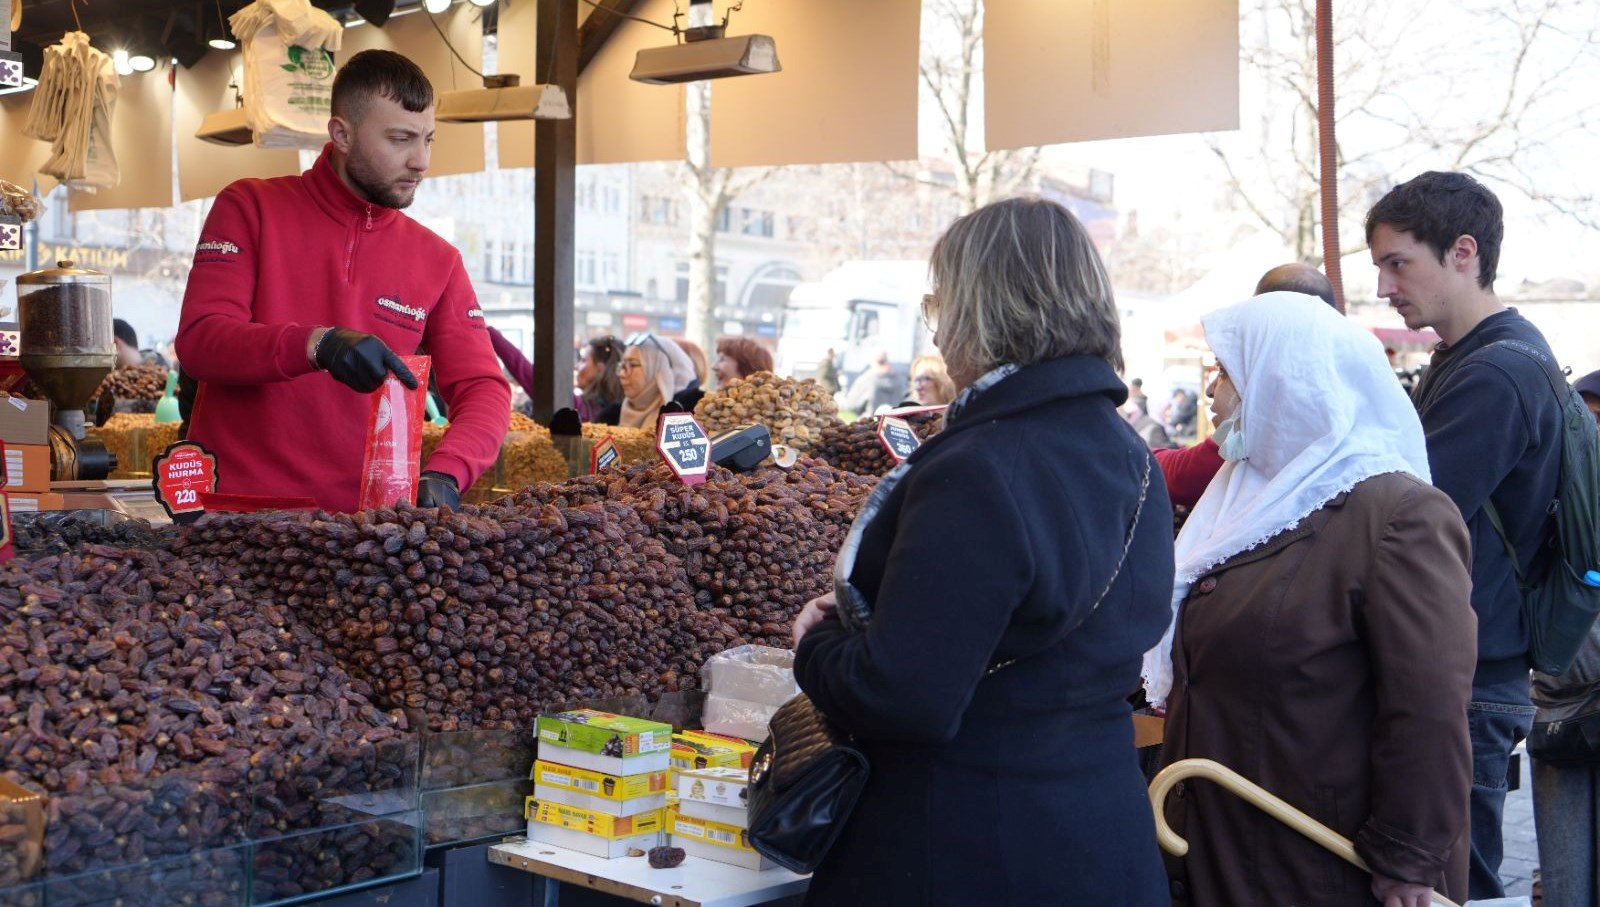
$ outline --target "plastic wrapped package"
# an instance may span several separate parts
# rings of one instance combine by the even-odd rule
[[[757,645],[746,645],[727,650],[708,659],[702,671],[707,693],[702,719],[703,728],[711,732],[758,741],[766,740],[768,722],[776,709],[799,693],[793,672],[793,651]]]
[[[0,213],[7,213],[17,216],[24,224],[38,219],[47,209],[42,201],[26,189],[12,182],[0,179]]]

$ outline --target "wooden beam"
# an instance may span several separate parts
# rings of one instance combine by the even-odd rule
[[[600,0],[599,6],[593,9],[578,31],[578,59],[577,70],[580,75],[625,19],[630,14],[640,5],[641,0]]]
[[[551,81],[565,90],[573,115],[571,119],[535,121],[534,243],[534,418],[547,424],[554,412],[573,405],[574,279],[574,217],[576,149],[576,118],[584,113],[577,106],[577,63],[578,49],[577,0],[537,0],[537,34],[555,38],[538,42],[535,73],[552,73]]]

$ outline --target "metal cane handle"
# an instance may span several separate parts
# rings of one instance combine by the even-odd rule
[[[1165,851],[1179,857],[1187,855],[1189,845],[1168,824],[1164,810],[1166,795],[1178,782],[1191,778],[1199,778],[1215,782],[1312,841],[1365,872],[1372,871],[1357,854],[1351,842],[1263,788],[1216,761],[1205,759],[1186,759],[1172,764],[1160,772],[1150,785],[1149,796],[1154,810],[1158,841]],[[1436,892],[1432,894],[1433,903],[1442,907],[1460,907]]]

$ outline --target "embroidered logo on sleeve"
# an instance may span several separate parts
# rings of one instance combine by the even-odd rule
[[[226,262],[234,260],[241,252],[240,247],[232,242],[223,240],[202,239],[197,245],[194,260],[196,264],[212,262]]]

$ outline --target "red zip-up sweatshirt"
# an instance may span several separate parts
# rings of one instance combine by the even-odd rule
[[[399,354],[427,353],[453,422],[424,469],[452,475],[464,490],[495,462],[508,427],[510,390],[491,347],[485,323],[459,253],[443,239],[396,210],[363,201],[346,186],[334,169],[330,144],[310,171],[298,176],[236,181],[218,196],[204,226],[185,293],[176,345],[182,369],[199,382],[187,433],[218,456],[219,490],[244,494],[313,497],[325,510],[352,511],[357,505],[370,399],[316,369],[306,350],[316,326],[345,327],[377,335]]]

